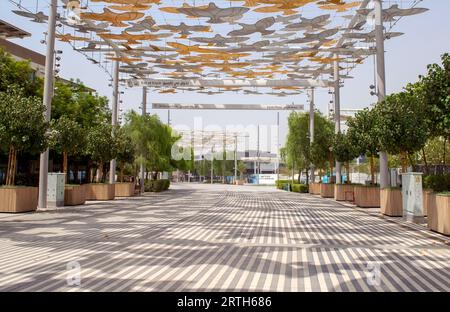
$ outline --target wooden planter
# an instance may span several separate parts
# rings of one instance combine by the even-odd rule
[[[380,188],[376,186],[354,186],[354,190],[355,204],[358,206],[362,208],[376,208],[380,207]]]
[[[321,183],[310,183],[309,186],[309,193],[315,195],[320,195],[321,191]]]
[[[436,205],[436,197],[432,189],[424,189],[423,192],[423,210],[424,216],[427,216],[430,208],[428,208]]]
[[[235,183],[235,185],[244,185],[245,181],[246,180],[236,180]]]
[[[38,201],[38,187],[0,187],[0,212],[7,213],[18,213],[34,211],[37,209]]]
[[[85,203],[86,199],[86,193],[85,186],[83,185],[67,185],[69,186],[65,186],[64,203],[65,206],[71,206],[82,205]]]
[[[382,214],[393,217],[402,217],[403,215],[402,189],[396,189],[392,188],[392,189],[387,188],[380,190],[380,208]]]
[[[115,186],[115,196],[118,197],[130,197],[134,196],[135,191],[135,187],[134,183],[116,183]]]
[[[334,199],[338,201],[353,201],[354,193],[354,185],[348,184],[335,184],[334,193]]]
[[[334,189],[335,185],[333,184],[328,184],[322,183],[320,186],[320,193],[321,197],[326,198],[334,198]]]
[[[435,197],[435,205],[429,206],[428,215],[428,228],[436,232],[446,235],[450,235],[450,196],[438,195],[430,195]]]
[[[87,184],[83,187],[85,187],[86,193],[86,200],[113,200],[115,197],[115,185],[113,184]]]

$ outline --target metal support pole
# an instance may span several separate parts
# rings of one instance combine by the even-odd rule
[[[53,95],[54,69],[55,38],[57,7],[57,0],[51,0],[49,10],[48,27],[47,46],[45,68],[45,70],[43,104],[46,108],[45,119],[48,123],[51,118],[51,108]],[[48,175],[49,149],[46,149],[40,156],[39,183],[39,187],[38,208],[47,208],[47,199]]]
[[[141,193],[143,194],[145,191],[145,174],[144,159],[143,161],[144,155],[141,155],[142,161],[141,159],[140,172],[141,183],[140,185]],[[143,87],[142,100],[142,116],[145,117],[147,113],[147,87]]]
[[[377,84],[378,102],[384,101],[386,94],[385,76],[384,35],[383,19],[382,0],[374,0],[375,20],[375,26],[377,58]],[[389,187],[389,177],[388,160],[388,156],[386,152],[380,152],[380,188]]]
[[[315,96],[315,91],[314,89],[310,89],[310,111],[309,115],[310,119],[309,125],[310,145],[311,147],[314,142],[314,138],[315,118],[315,99],[314,94]],[[314,183],[315,181],[315,167],[313,163],[311,163],[310,166],[310,183]]]
[[[119,96],[119,61],[115,62],[113,77],[113,90],[112,113],[112,118],[111,123],[114,129],[116,127],[117,123],[118,108]],[[114,184],[115,182],[116,168],[116,160],[114,159],[110,161],[110,175],[109,180],[110,184]]]
[[[211,150],[211,184],[213,184],[214,176],[214,167],[213,169],[214,164],[214,160],[213,147]]]
[[[280,114],[281,113],[277,112],[277,155],[277,169],[276,167],[277,173],[277,181],[279,180],[280,170],[280,133]]]
[[[236,185],[237,177],[237,135],[235,135],[235,141],[234,158],[234,181]]]
[[[339,63],[336,59],[334,62],[334,110],[335,118],[334,116],[335,122],[335,133],[337,134],[341,132],[341,125],[340,102],[340,76]],[[335,167],[336,173],[336,184],[342,184],[341,171],[341,162],[336,161]],[[334,54],[334,58],[338,58],[338,54]],[[332,171],[330,174],[332,179]]]

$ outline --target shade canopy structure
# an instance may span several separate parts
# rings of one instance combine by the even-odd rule
[[[145,86],[180,91],[177,81],[188,80],[192,92],[201,92],[203,88],[220,88],[224,91],[244,91],[249,88],[262,87],[272,89],[266,92],[277,93],[314,87],[332,88],[333,64],[338,60],[343,77],[356,66],[375,53],[374,44],[375,39],[373,7],[370,0],[221,0],[217,1],[197,0],[176,1],[170,0],[58,0],[59,7],[57,20],[63,26],[58,28],[57,40],[69,43],[95,64],[104,66],[108,62],[118,62],[121,81],[129,86]],[[392,23],[403,17],[427,11],[402,1],[390,1],[390,6],[384,9],[384,21]],[[30,0],[22,0],[18,9],[13,13],[37,23],[44,23],[49,20],[46,12],[34,10]],[[386,38],[398,37],[403,34],[385,29]],[[173,80],[174,86],[167,84],[157,85],[156,79]],[[257,81],[266,81],[263,85]]]
[[[304,105],[290,104],[286,105],[280,104],[282,105],[248,104],[197,104],[175,103],[153,103],[152,106],[153,109],[179,110],[252,110],[259,111],[257,110],[266,111],[304,111]]]

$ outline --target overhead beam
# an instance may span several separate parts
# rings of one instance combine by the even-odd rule
[[[190,104],[168,103],[152,103],[152,109],[174,110],[249,110],[282,111],[304,111],[304,105],[288,104],[289,105],[280,104],[282,105],[272,104],[267,105],[263,104]]]
[[[309,79],[302,80],[298,79],[283,79],[279,80],[261,79],[190,79],[186,80],[178,79],[127,79],[126,83],[128,87],[140,87],[169,88],[189,87],[193,88],[197,87],[202,88],[249,87],[277,88],[278,87],[305,87],[309,88],[314,87],[320,87],[327,88],[333,86],[333,81]]]

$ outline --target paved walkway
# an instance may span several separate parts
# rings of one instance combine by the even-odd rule
[[[293,194],[262,187],[191,185],[174,185],[172,190],[163,194],[106,202],[91,202],[84,206],[24,215],[0,214],[0,291],[270,291],[450,291],[450,247],[441,239],[361,211],[310,195]],[[78,281],[79,275],[82,286],[68,286]],[[75,274],[78,263],[80,275]]]

